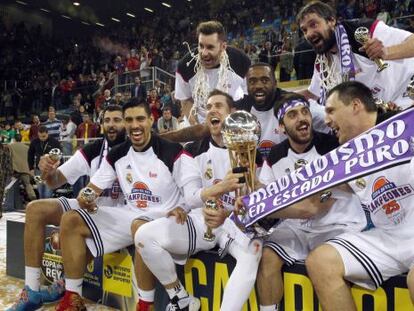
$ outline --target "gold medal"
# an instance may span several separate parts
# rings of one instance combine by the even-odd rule
[[[126,179],[128,183],[132,183],[133,181],[132,174],[131,173],[127,173],[126,178]]]
[[[356,186],[361,189],[364,189],[366,186],[366,181],[362,178],[360,178],[356,180]]]

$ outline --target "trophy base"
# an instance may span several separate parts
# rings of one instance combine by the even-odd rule
[[[203,239],[209,242],[213,242],[216,238],[216,236],[214,235],[210,235],[206,233],[205,233],[203,237]]]
[[[388,63],[385,63],[381,64],[379,67],[378,65],[377,71],[378,73],[382,71],[388,67],[389,65]]]

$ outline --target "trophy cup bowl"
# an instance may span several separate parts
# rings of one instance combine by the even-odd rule
[[[204,234],[203,239],[210,242],[214,241],[216,237],[212,232],[212,228],[208,226],[207,225],[207,229],[205,233]],[[215,200],[207,200],[205,203],[205,208],[215,209],[216,210],[219,208]]]
[[[356,41],[362,45],[363,45],[369,40],[370,36],[370,34],[368,28],[364,27],[361,27],[357,28],[354,34],[354,37]],[[380,72],[388,67],[388,63],[386,63],[380,58],[378,58],[373,60],[376,64],[378,68],[377,67],[377,72]]]
[[[88,203],[92,203],[97,197],[96,193],[93,189],[89,187],[86,187],[82,189],[79,194],[82,199]],[[87,210],[88,212],[92,214],[97,212],[98,208],[96,205],[95,208],[92,210]]]
[[[60,149],[56,148],[54,148],[50,150],[49,155],[51,159],[55,162],[60,161],[62,157],[62,153]]]
[[[224,121],[222,129],[223,141],[229,152],[231,166],[234,173],[243,173],[245,178],[241,178],[245,183],[244,187],[235,191],[237,197],[249,194],[255,191],[255,185],[256,175],[255,164],[257,148],[257,145],[260,138],[261,130],[260,124],[255,116],[245,111],[237,111],[227,116]],[[239,211],[235,219],[241,219],[237,217],[245,217],[245,211]],[[245,232],[246,229],[239,220],[237,224],[241,230]],[[261,229],[255,227],[255,235],[262,234],[258,231]],[[243,170],[240,168],[248,168]]]
[[[60,161],[62,157],[62,153],[60,149],[56,148],[54,148],[50,150],[48,154],[51,160],[55,162]],[[45,178],[46,178],[45,174],[41,173],[41,175],[38,175],[34,176],[34,178],[35,182],[39,184],[43,183]]]
[[[260,137],[261,131],[260,124],[255,116],[245,111],[238,111],[228,115],[224,121],[222,129],[223,141],[229,152],[230,160],[232,169],[239,167],[247,167],[247,171],[244,172],[244,175],[246,183],[246,191],[237,193],[235,195],[248,194],[254,191],[255,179],[255,165],[257,145]]]

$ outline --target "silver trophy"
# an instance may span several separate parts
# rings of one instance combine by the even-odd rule
[[[210,242],[214,241],[216,237],[212,232],[212,228],[208,226],[207,225],[207,229],[205,233],[204,234],[203,239]],[[207,200],[205,203],[205,208],[209,208],[212,209],[217,210],[219,207],[216,201],[214,200]]]
[[[354,37],[357,42],[363,45],[370,39],[370,34],[368,28],[364,27],[361,27],[357,28],[354,34]],[[382,58],[378,58],[373,60],[377,66],[377,72],[380,72],[388,67],[388,63],[385,63]]]
[[[62,154],[61,150],[57,148],[54,148],[50,150],[48,154],[50,158],[53,162],[57,162],[61,160],[62,156]],[[41,173],[41,175],[35,175],[34,178],[35,182],[41,184],[39,183],[43,183],[46,177],[46,175],[45,173]]]
[[[93,189],[89,187],[85,187],[80,191],[79,195],[82,199],[88,203],[90,203],[94,202],[97,197],[96,193]],[[87,210],[88,212],[92,214],[97,212],[98,208],[98,206],[96,205],[93,210]]]
[[[50,150],[49,155],[51,159],[55,162],[60,161],[62,157],[62,153],[60,149],[56,148],[54,148]]]
[[[233,172],[243,173],[244,175],[238,183],[245,183],[244,187],[235,191],[237,197],[250,194],[255,190],[255,183],[256,179],[255,164],[257,148],[257,145],[260,138],[261,130],[260,124],[255,116],[245,111],[237,111],[227,116],[224,121],[222,129],[223,141],[228,150],[231,164]],[[245,211],[241,210],[235,218],[245,217]],[[239,220],[237,224],[242,231],[247,231]],[[256,236],[259,233],[256,227],[254,227]]]
[[[259,142],[261,131],[260,124],[255,116],[245,111],[237,111],[227,116],[223,124],[222,130],[223,140],[229,152],[230,160],[232,169],[243,167],[247,168],[244,175],[246,186],[244,191],[236,191],[237,196],[249,194],[255,190],[255,164],[258,140]]]

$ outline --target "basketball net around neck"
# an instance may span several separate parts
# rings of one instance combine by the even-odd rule
[[[316,65],[319,65],[321,83],[323,88],[324,88],[326,93],[327,93],[334,87],[342,82],[342,76],[341,72],[337,69],[338,67],[338,58],[331,56],[332,61],[330,61],[326,54],[317,54],[315,62]]]
[[[193,106],[191,110],[191,114],[195,116],[199,115],[204,118],[206,114],[206,106],[209,93],[213,89],[217,89],[222,91],[228,93],[229,87],[229,73],[235,71],[231,68],[229,58],[227,52],[224,50],[221,54],[220,59],[220,63],[217,74],[218,76],[217,85],[210,88],[210,81],[205,68],[202,64],[200,53],[193,56],[196,62],[194,67],[195,75],[195,84],[193,92],[193,98],[194,102]]]
[[[318,54],[315,61],[316,65],[319,65],[319,73],[321,82],[319,103],[324,106],[326,102],[328,92],[334,87],[342,82],[354,80],[356,74],[351,45],[346,30],[342,24],[338,23],[335,27],[335,36],[338,53],[336,57],[331,53]],[[330,54],[330,59],[326,56]]]

